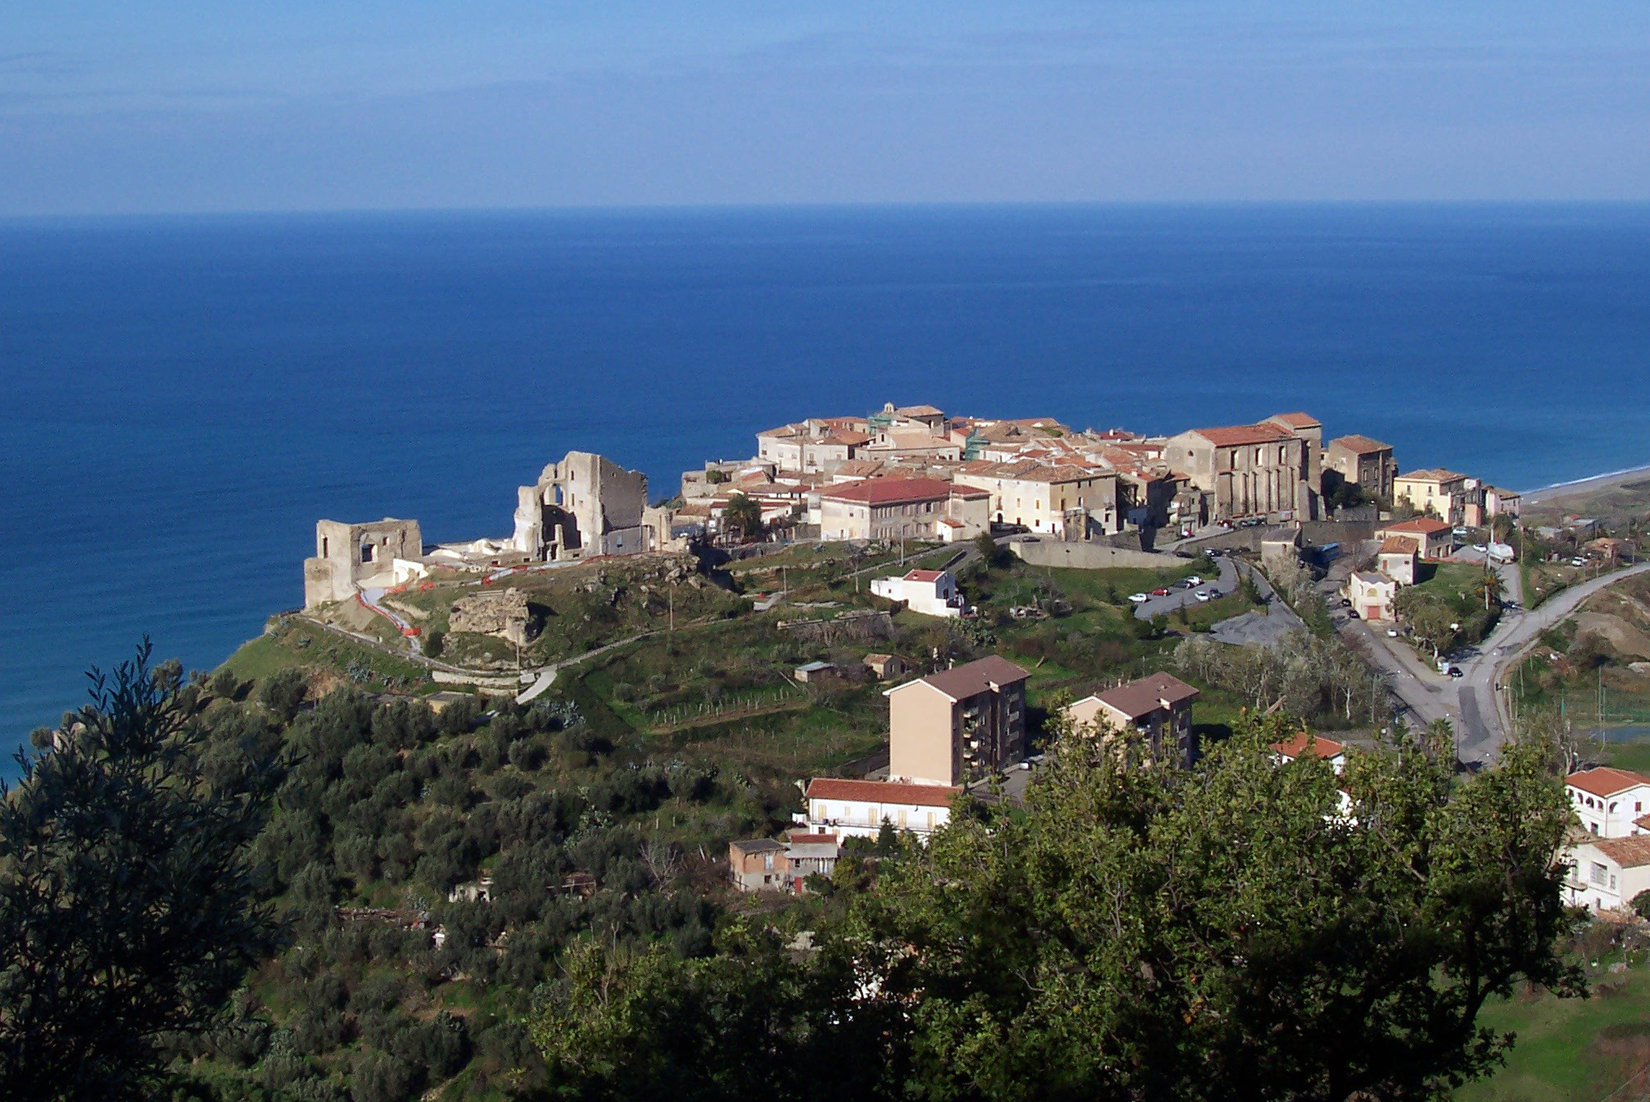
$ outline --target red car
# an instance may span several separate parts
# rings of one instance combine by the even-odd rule
[[[1170,591],[1166,588],[1160,587],[1151,591],[1151,595],[1155,597],[1160,597],[1169,595]]]

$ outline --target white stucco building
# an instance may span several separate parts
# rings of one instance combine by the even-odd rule
[[[967,604],[957,587],[954,575],[949,571],[914,569],[899,577],[888,576],[874,579],[871,584],[871,593],[896,601],[903,601],[911,611],[931,616],[949,618],[961,617],[967,610]]]
[[[1626,909],[1638,894],[1650,889],[1650,834],[1641,836],[1604,839],[1571,847],[1564,854],[1572,866],[1564,886],[1564,897],[1567,904],[1584,907],[1594,913]]]
[[[1619,838],[1650,833],[1649,829],[1635,821],[1650,814],[1650,779],[1638,773],[1609,767],[1599,767],[1574,773],[1566,777],[1566,789],[1573,809],[1584,829],[1602,838]]]
[[[953,786],[825,778],[815,778],[809,782],[806,794],[808,827],[816,833],[833,833],[842,837],[876,837],[885,821],[897,830],[910,831],[923,841],[936,829],[948,822],[951,799],[961,790]]]

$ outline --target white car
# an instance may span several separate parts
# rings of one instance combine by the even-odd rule
[[[1201,589],[1194,592],[1194,597],[1201,602],[1206,602],[1217,596],[1216,592],[1210,589]]]
[[[1395,628],[1387,628],[1386,633],[1387,637],[1392,638],[1399,638],[1400,632]]]
[[[1203,584],[1203,579],[1199,576],[1194,574],[1184,579],[1184,583],[1189,586],[1194,587],[1199,586]]]
[[[1146,602],[1150,599],[1149,595],[1140,591],[1129,596],[1128,600],[1134,604],[1142,604]]]

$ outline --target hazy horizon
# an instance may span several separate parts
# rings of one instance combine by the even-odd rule
[[[81,6],[0,11],[0,215],[1111,202],[1543,202],[1650,201],[1650,5],[1613,0],[1366,4],[1272,0],[1240,6],[1206,0],[1033,0],[1012,6],[921,0],[894,8],[858,0],[771,5],[617,1],[597,8],[503,0],[471,4],[365,2],[217,11],[161,0],[138,15],[109,0]]]

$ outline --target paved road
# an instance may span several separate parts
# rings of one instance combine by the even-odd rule
[[[1481,653],[1463,664],[1465,675],[1460,681],[1459,695],[1463,721],[1461,752],[1463,760],[1492,761],[1509,734],[1509,712],[1505,691],[1498,692],[1495,686],[1505,684],[1504,672],[1520,660],[1541,633],[1566,619],[1589,597],[1626,578],[1650,571],[1650,563],[1643,563],[1570,587],[1534,610],[1508,615],[1484,643]]]
[[[1458,755],[1464,761],[1492,763],[1511,732],[1505,693],[1496,689],[1505,683],[1504,672],[1521,658],[1542,632],[1564,620],[1590,596],[1632,575],[1650,571],[1648,562],[1570,588],[1533,611],[1505,611],[1495,631],[1475,650],[1467,652],[1455,663],[1464,671],[1461,678],[1446,677],[1420,658],[1405,640],[1387,638],[1384,624],[1374,628],[1357,619],[1338,624],[1340,635],[1386,677],[1387,685],[1414,722],[1422,726],[1438,719],[1447,719],[1458,733]]]

